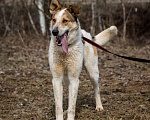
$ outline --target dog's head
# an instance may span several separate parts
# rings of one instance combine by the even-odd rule
[[[52,19],[50,23],[51,27],[51,34],[52,32],[53,36],[56,36],[56,42],[58,46],[62,46],[63,51],[66,53],[68,52],[68,44],[70,44],[72,43],[68,43],[68,41],[67,40],[71,32],[77,30],[79,26],[78,25],[77,18],[79,15],[79,7],[70,5],[66,8],[62,8],[59,2],[60,1],[55,0],[51,0],[50,7],[50,12],[52,16]]]

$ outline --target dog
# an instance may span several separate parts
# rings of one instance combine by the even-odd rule
[[[92,40],[90,33],[86,32],[87,31],[81,29],[80,23],[78,19],[79,14],[80,15],[79,11],[80,7],[70,5],[66,8],[61,7],[59,1],[55,0],[51,0],[50,7],[50,13],[52,16],[50,23],[51,39],[49,49],[49,60],[50,70],[52,74],[53,78],[52,81],[55,101],[56,119],[57,120],[63,120],[63,88],[62,83],[63,81],[68,88],[69,90],[69,96],[68,94],[69,102],[68,100],[67,120],[74,120],[75,116],[76,101],[78,92],[79,82],[79,76],[81,72],[83,66],[85,67],[87,72],[89,75],[92,85],[93,85],[96,102],[96,110],[98,111],[102,111],[103,107],[101,101],[98,81],[99,79],[98,61],[98,57],[97,48],[88,43],[86,43],[83,39],[82,41],[82,36]],[[94,37],[93,41],[100,45],[103,45],[113,37],[117,34],[117,29],[115,26],[111,26],[111,27],[105,30]]]

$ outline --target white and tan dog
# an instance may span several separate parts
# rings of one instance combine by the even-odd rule
[[[50,6],[50,12],[52,15],[52,19],[50,23],[50,29],[52,34],[49,49],[49,60],[50,68],[53,78],[52,80],[55,100],[56,115],[56,119],[59,120],[63,120],[63,88],[62,84],[63,80],[64,82],[68,87],[69,91],[69,97],[68,95],[69,100],[68,105],[68,115],[67,119],[70,120],[74,120],[75,114],[76,102],[79,84],[79,76],[81,72],[83,63],[90,77],[90,79],[94,89],[96,102],[96,110],[99,111],[103,110],[103,108],[100,97],[99,85],[98,83],[99,77],[98,62],[98,58],[97,49],[93,46],[92,45],[87,43],[82,40],[82,36],[92,40],[92,38],[90,34],[83,30],[81,30],[80,24],[78,19],[79,13],[79,7],[73,6],[71,6],[71,5],[66,8],[62,8],[58,1],[56,0],[52,0]],[[104,44],[114,36],[117,34],[117,29],[114,25],[94,37],[94,41],[100,45]]]

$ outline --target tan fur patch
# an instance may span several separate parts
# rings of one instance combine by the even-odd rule
[[[71,13],[67,10],[65,12],[66,19],[67,17],[71,22],[75,22],[75,20]]]
[[[97,47],[96,47],[92,45],[94,51],[94,55],[97,56],[98,56]],[[94,41],[93,38],[92,41]]]
[[[61,20],[61,24],[63,27],[68,26],[68,25],[70,22],[74,22],[75,21],[72,15],[66,10],[63,15]],[[64,22],[65,21],[67,22]]]
[[[71,16],[77,17],[81,14],[79,12],[80,8],[76,6],[69,5],[67,8],[67,10],[73,15]]]
[[[63,65],[61,63],[57,62],[58,63],[55,67],[54,69],[54,73],[57,75],[61,75],[63,71]]]
[[[98,56],[97,48],[94,46],[92,46],[94,51],[94,55],[97,56]]]
[[[82,38],[82,43],[85,44],[85,42]]]
[[[82,39],[82,43],[85,44],[85,40]],[[83,33],[82,36],[83,38]]]
[[[50,7],[50,13],[52,14],[56,11],[61,9],[61,5],[60,5],[59,1],[53,0],[51,0]]]

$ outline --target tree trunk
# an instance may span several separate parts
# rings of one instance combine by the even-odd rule
[[[92,17],[92,20],[91,33],[93,37],[95,34],[95,17],[94,4],[93,0],[91,2]]]
[[[100,32],[102,32],[102,24],[100,12],[101,8],[100,9],[100,4],[98,4],[98,0],[96,1],[97,3],[98,14],[98,18],[99,28]]]
[[[21,0],[23,6],[27,13],[31,24],[36,34],[38,35],[38,32],[33,21],[32,17],[28,8],[25,0]]]
[[[42,11],[44,11],[44,8],[43,8],[43,2],[44,0],[38,0],[38,7],[40,10],[37,11],[39,12],[40,29],[41,28],[42,33],[44,35],[46,34],[46,23],[45,23],[45,16],[44,13]],[[43,10],[41,11],[41,10]]]
[[[126,1],[122,0],[121,1],[123,12],[123,21],[124,25],[123,30],[123,39],[125,42],[126,34],[126,15],[125,2]]]
[[[11,31],[11,30],[8,24],[6,19],[5,8],[5,1],[3,1],[5,0],[1,1],[2,7],[1,8],[3,16],[3,19],[5,27],[5,31],[4,35],[5,37],[6,33]]]

